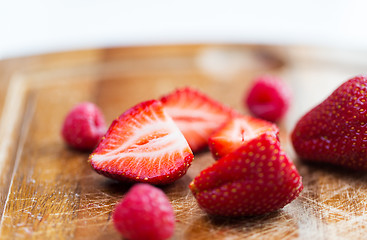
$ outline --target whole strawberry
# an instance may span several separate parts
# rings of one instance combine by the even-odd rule
[[[103,135],[105,134],[106,130],[105,120],[101,111],[94,103],[84,102],[77,105],[69,112],[64,121],[61,132],[63,138],[66,143],[72,147],[82,150],[91,150],[96,146]]]
[[[253,84],[249,91],[245,96],[244,101],[251,113],[257,117],[270,121],[275,122],[279,120],[284,116],[287,111],[289,107],[290,97],[290,91],[286,85],[279,79],[273,76],[265,75],[266,76],[261,76],[255,79]]]
[[[201,207],[210,214],[224,216],[246,216],[263,214],[271,212],[281,208],[296,198],[303,189],[302,181],[295,167],[280,147],[279,142],[273,134],[264,134],[251,140],[234,151],[221,158],[210,167],[202,171],[190,184],[190,188]]]
[[[112,218],[116,229],[126,238],[130,240],[162,240],[170,238],[174,234],[175,218],[174,213],[171,205],[168,199],[162,190],[147,184],[135,184],[125,196],[120,203],[116,205]]]
[[[367,95],[367,76],[357,76],[344,83],[333,92],[327,99],[304,115],[297,123],[292,133],[292,140],[295,150],[300,157],[307,161],[326,162],[357,170],[367,170]]]

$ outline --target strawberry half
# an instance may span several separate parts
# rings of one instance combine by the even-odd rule
[[[167,112],[173,119],[187,140],[193,152],[199,151],[207,146],[209,136],[229,118],[236,114],[234,110],[212,99],[200,92],[187,87],[188,88],[179,89],[161,98],[161,100]]]
[[[128,110],[112,123],[107,132],[93,153],[90,155],[89,160],[93,168],[99,173],[114,179],[141,182],[145,182],[155,184],[165,184],[173,182],[185,174],[193,159],[193,155],[184,137],[172,120],[163,109],[161,102],[154,100],[150,100],[139,104]]]
[[[272,134],[277,137],[279,130],[276,125],[261,119],[256,118],[248,116],[239,116],[233,118],[229,120],[210,137],[208,141],[209,143],[209,148],[214,158],[217,159],[221,158],[229,153],[234,151],[242,145],[259,136],[265,133]]]
[[[302,180],[293,164],[281,149],[278,141],[273,135],[263,134],[237,149],[216,162],[210,167],[202,171],[190,184],[190,188],[201,207],[208,213],[213,215],[228,216],[247,216],[263,214],[271,212],[281,208],[296,198],[303,189]]]
[[[307,161],[326,162],[358,170],[367,170],[367,94],[367,76],[357,76],[344,83],[333,92],[327,99],[304,115],[298,122],[295,127],[292,134],[292,140],[295,150],[300,157]]]

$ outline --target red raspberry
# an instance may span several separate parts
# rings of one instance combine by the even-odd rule
[[[274,122],[280,120],[284,116],[287,111],[289,107],[290,97],[290,91],[286,85],[279,79],[275,77],[271,76],[260,76],[254,80],[254,83],[244,100],[252,114],[260,118],[270,121]]]
[[[117,230],[126,238],[130,240],[162,240],[170,238],[174,234],[175,216],[172,207],[168,199],[162,190],[147,184],[135,184],[124,197],[121,202],[116,205],[113,217],[114,224]]]
[[[79,104],[72,109],[68,114],[65,119],[63,124],[61,133],[64,140],[72,147],[82,150],[90,150],[94,148],[98,143],[101,138],[104,134],[106,130],[105,120],[102,113],[97,106],[92,103],[85,102]]]

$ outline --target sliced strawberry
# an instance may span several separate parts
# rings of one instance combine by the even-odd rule
[[[281,208],[296,198],[303,189],[302,180],[293,164],[281,149],[278,140],[272,135],[263,134],[243,145],[235,151],[230,153],[215,163],[210,167],[202,171],[190,184],[190,188],[200,206],[207,212],[213,215],[230,216],[244,216],[264,214]]]
[[[276,125],[261,119],[256,118],[248,116],[239,116],[228,120],[224,125],[212,134],[208,141],[209,143],[209,148],[214,158],[217,159],[221,158],[229,153],[234,151],[242,145],[259,136],[265,133],[272,134],[277,137],[279,130]]]
[[[236,114],[234,110],[210,98],[204,94],[196,90],[189,88],[184,88],[175,91],[172,93],[161,98],[161,100],[167,112],[173,119],[187,140],[193,152],[196,152],[206,147],[210,135],[230,117]]]
[[[357,76],[344,83],[333,92],[327,99],[304,115],[298,122],[295,127],[292,134],[292,139],[293,145],[298,155],[304,160],[318,162],[325,162],[353,169],[367,171],[367,80],[367,76]]]
[[[193,155],[184,137],[178,128],[164,110],[161,103],[155,99],[138,104],[121,115],[118,119],[114,120],[106,134],[89,158],[92,167],[99,173],[115,179],[142,182],[146,182],[154,184],[165,184],[173,182],[185,174],[193,159]]]

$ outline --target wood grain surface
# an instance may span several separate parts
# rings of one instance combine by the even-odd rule
[[[199,208],[188,188],[189,182],[202,170],[214,162],[209,152],[196,154],[193,164],[185,176],[173,184],[162,187],[173,205],[177,220],[174,239],[366,239],[367,205],[367,175],[327,166],[309,165],[298,160],[289,141],[289,134],[298,118],[333,91],[340,83],[355,75],[362,73],[367,68],[366,53],[317,48],[234,45],[188,45],[184,46],[162,46],[103,49],[68,52],[0,61],[0,210],[1,216],[0,239],[122,239],[114,229],[111,220],[111,212],[116,204],[124,195],[131,185],[110,180],[93,172],[87,161],[88,153],[75,151],[65,145],[60,136],[60,127],[67,112],[76,104],[82,101],[92,101],[101,107],[108,123],[130,107],[141,101],[157,98],[181,86],[193,86],[214,98],[242,112],[248,113],[242,104],[242,98],[253,78],[264,73],[278,75],[288,83],[293,93],[292,107],[286,118],[280,123],[282,144],[295,163],[303,177],[304,189],[299,198],[281,210],[264,216],[239,219],[217,219],[209,216]]]

